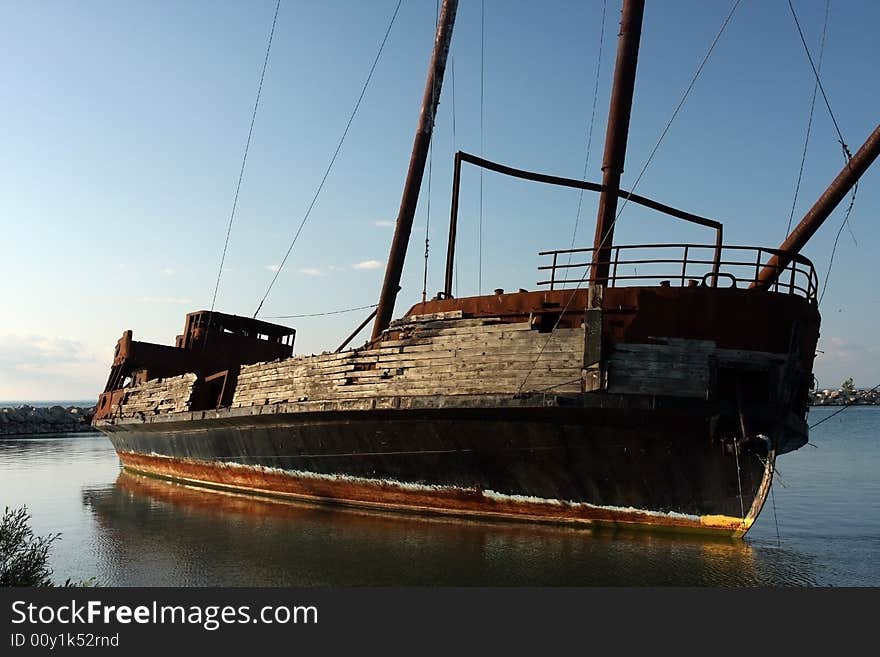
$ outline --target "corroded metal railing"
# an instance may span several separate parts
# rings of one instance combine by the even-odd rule
[[[786,253],[775,248],[724,245],[719,248],[717,244],[639,244],[635,245],[615,245],[610,251],[609,260],[605,261],[609,268],[607,287],[657,284],[662,285],[728,287],[753,287],[759,280],[759,275],[764,268],[777,266],[780,271],[770,289],[774,291],[801,296],[815,303],[819,281],[812,262],[802,255]],[[540,256],[552,258],[551,264],[538,266],[539,271],[550,273],[548,278],[537,283],[542,286],[549,285],[551,290],[579,286],[583,287],[595,282],[590,269],[594,248],[581,248],[539,252]],[[772,264],[775,262],[788,262],[784,266]]]

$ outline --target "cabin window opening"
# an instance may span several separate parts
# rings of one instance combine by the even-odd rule
[[[537,318],[537,329],[539,333],[548,333],[552,332],[558,321],[562,313],[540,313]]]
[[[207,399],[208,397],[209,408],[220,408],[222,405],[222,396],[226,379],[226,375],[218,377],[208,382]]]

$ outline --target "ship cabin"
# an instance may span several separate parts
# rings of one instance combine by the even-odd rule
[[[107,418],[124,398],[125,389],[159,378],[167,378],[191,373],[198,377],[199,389],[193,396],[193,408],[209,409],[228,405],[240,367],[249,364],[287,358],[292,356],[296,330],[288,327],[256,319],[206,310],[199,310],[186,315],[183,334],[176,336],[175,345],[171,346],[133,340],[133,331],[126,330],[116,345],[110,373],[103,392],[98,399],[96,419]]]

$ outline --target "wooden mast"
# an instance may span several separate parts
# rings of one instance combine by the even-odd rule
[[[444,0],[438,21],[432,57],[430,64],[415,136],[413,148],[390,251],[372,333],[372,339],[378,338],[391,321],[411,231],[430,143],[458,4],[458,0]]]
[[[607,281],[621,175],[623,171],[634,88],[644,6],[644,0],[624,0],[623,4],[613,84],[611,96],[602,169],[603,173],[603,187],[599,202],[590,279],[596,285],[606,285]]]

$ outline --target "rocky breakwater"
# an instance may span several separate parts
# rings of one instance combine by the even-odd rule
[[[0,408],[0,436],[35,434],[66,433],[92,431],[90,423],[96,407],[61,406],[41,407],[22,405],[15,407]]]
[[[868,405],[876,405],[880,404],[880,390],[849,390],[841,388],[842,389],[829,389],[817,390],[812,393],[812,404],[822,406]]]

